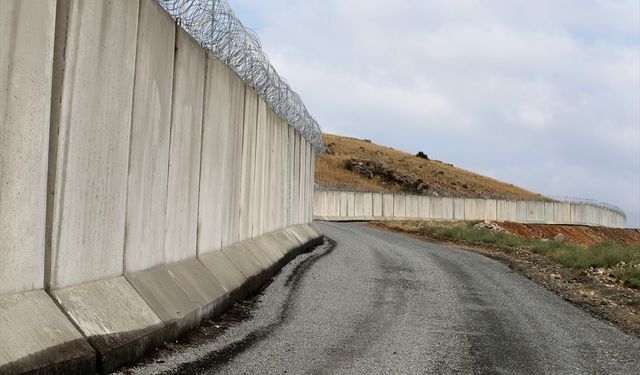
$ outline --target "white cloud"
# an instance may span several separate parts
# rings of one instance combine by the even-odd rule
[[[628,210],[631,225],[640,226],[640,3],[636,0],[492,0],[408,0],[392,2],[355,0],[230,0],[241,19],[255,20],[257,31],[276,68],[295,88],[326,131],[366,138],[412,152],[422,150],[436,157],[542,193],[583,196],[607,201]]]

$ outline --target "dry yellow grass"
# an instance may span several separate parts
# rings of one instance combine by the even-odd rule
[[[415,180],[418,179],[427,185],[427,194],[434,195],[456,197],[505,199],[546,200],[542,196],[510,184],[505,183],[461,169],[439,161],[422,159],[410,154],[362,140],[326,134],[322,137],[328,152],[317,158],[315,181],[321,188],[379,192],[396,192],[405,191],[407,187],[380,176],[375,176],[371,179],[365,176],[347,169],[347,162],[352,159],[369,160],[375,160],[384,162],[386,169]]]

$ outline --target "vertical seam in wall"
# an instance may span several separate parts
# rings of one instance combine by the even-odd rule
[[[174,124],[173,117],[175,94],[176,71],[175,73],[178,45],[178,25],[174,21],[174,41],[172,74],[171,96],[169,112],[169,133],[168,144],[167,173],[165,195],[165,217],[163,249],[163,263],[167,264],[167,238],[169,217],[168,219],[169,212],[168,208],[169,194],[170,171],[172,151],[172,140]]]
[[[204,163],[203,157],[205,120],[205,107],[207,95],[207,90],[209,58],[205,52],[204,61],[204,67],[203,88],[201,116],[200,143],[200,161],[198,177],[198,193],[197,206],[196,235],[196,257],[200,257],[200,232],[201,234],[200,225],[200,201],[202,185],[202,167]]]
[[[135,49],[136,53],[135,54],[133,68],[133,80],[131,100],[130,125],[129,128],[129,143],[127,159],[128,160],[126,177],[125,204],[125,210],[124,214],[125,216],[124,224],[125,226],[122,247],[123,251],[122,266],[122,273],[123,275],[127,273],[126,263],[128,228],[128,218],[129,184],[131,167],[131,163],[133,131],[133,123],[134,119],[133,115],[135,110],[134,106],[135,102],[136,78],[136,73],[138,61],[139,46],[138,45],[140,29],[141,1],[138,1],[138,8],[136,28]]]
[[[251,182],[255,183],[257,179],[257,163],[256,158],[258,157],[257,152],[258,154],[258,131],[260,100],[258,97],[256,91],[256,99],[257,97],[256,104],[255,129],[254,136],[253,149],[252,158],[255,161],[254,166],[253,174]],[[250,238],[254,236],[254,220],[250,220],[251,226],[250,234]],[[255,217],[255,212],[252,212],[253,216]],[[254,188],[258,188],[255,186],[254,184]],[[251,192],[252,195],[255,192]],[[254,200],[254,206],[256,203]]]
[[[238,91],[238,98],[242,98],[242,124],[239,128],[239,137],[237,141],[239,145],[238,153],[239,159],[240,170],[239,175],[240,176],[239,181],[241,185],[242,181],[243,169],[244,166],[242,161],[244,150],[244,128],[246,112],[246,107],[245,103],[246,99],[246,87],[243,81],[241,86],[236,79],[236,88],[243,87],[240,90],[242,95]],[[241,212],[243,191],[241,187],[239,187],[238,199],[236,208],[237,212],[235,213],[237,221],[236,227],[233,229],[238,232],[233,238],[234,242],[229,245],[239,241],[242,236],[240,232],[242,217]]]
[[[55,203],[56,197],[55,192],[58,175],[57,163],[58,155],[61,108],[64,84],[66,51],[67,47],[69,12],[69,2],[61,0],[56,3],[54,26],[54,37],[52,61],[52,74],[50,100],[50,105],[47,170],[47,176],[45,198],[45,229],[43,285],[45,290],[51,289],[51,277],[53,256],[52,252],[53,244],[53,224]],[[56,72],[60,69],[59,77],[56,79]]]

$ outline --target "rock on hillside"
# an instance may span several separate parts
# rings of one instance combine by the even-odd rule
[[[323,138],[325,144],[326,152],[316,159],[316,182],[319,188],[347,190],[381,192],[401,192],[432,196],[501,199],[546,200],[542,196],[507,183],[502,182],[464,170],[443,162],[413,155],[390,148],[373,144],[371,141],[325,134]]]

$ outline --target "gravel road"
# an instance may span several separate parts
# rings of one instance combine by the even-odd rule
[[[301,256],[285,267],[259,298],[252,317],[230,328],[217,338],[168,355],[160,361],[127,370],[128,374],[172,373],[249,374],[448,374],[452,373],[577,374],[638,374],[640,370],[640,339],[626,334],[609,324],[595,318],[531,281],[514,273],[502,264],[477,254],[425,242],[355,223],[319,223],[319,227],[336,245],[327,244]]]

